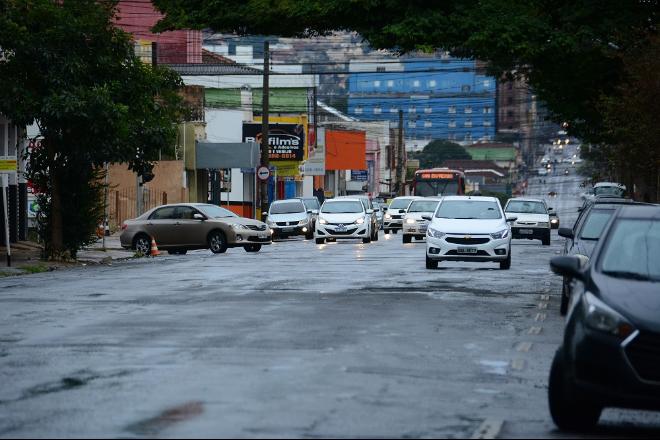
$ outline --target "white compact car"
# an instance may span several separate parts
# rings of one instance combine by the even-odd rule
[[[371,219],[373,212],[371,209],[366,209],[362,201],[357,198],[342,198],[340,199],[331,199],[324,202],[319,213],[314,236],[317,244],[322,244],[329,239],[360,239],[365,243],[370,243],[372,239],[372,224]]]
[[[506,218],[497,198],[492,197],[449,196],[443,198],[439,204],[433,217],[429,216],[423,216],[430,221],[427,232],[426,269],[436,269],[440,261],[500,262],[500,269],[507,270],[511,267],[511,229],[508,222],[515,221],[516,217]]]
[[[553,208],[548,208],[544,200],[540,199],[524,198],[513,198],[508,200],[504,210],[507,215],[518,217],[516,221],[512,226],[512,238],[517,239],[536,239],[541,240],[543,245],[550,246],[552,228],[549,211]]]
[[[311,215],[312,211],[307,209],[302,200],[298,199],[288,199],[286,200],[280,200],[272,202],[268,215],[267,223],[273,232],[273,239],[298,235],[304,235],[306,239],[313,239],[313,223]]]
[[[403,227],[403,219],[411,202],[414,200],[423,198],[418,196],[404,196],[400,197],[397,197],[392,200],[384,216],[383,230],[387,234],[391,232],[395,233]]]
[[[422,239],[425,237],[428,225],[428,221],[423,218],[424,215],[429,216],[433,214],[437,208],[441,198],[425,198],[414,200],[409,206],[407,212],[404,217],[403,221],[402,240],[404,244],[410,243],[413,237],[417,239]]]

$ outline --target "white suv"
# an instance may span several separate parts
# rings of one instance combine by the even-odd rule
[[[314,235],[316,244],[322,244],[329,239],[362,239],[363,243],[370,243],[372,239],[372,227],[371,218],[373,211],[365,208],[365,206],[361,200],[356,198],[327,199],[322,206],[319,214]]]
[[[504,210],[509,215],[516,216],[517,220],[512,226],[512,238],[517,239],[536,239],[541,240],[543,245],[550,246],[551,236],[551,229],[550,216],[549,211],[553,208],[548,208],[544,200],[540,199],[524,198],[513,198],[508,200]]]
[[[500,262],[500,269],[507,270],[511,267],[511,231],[508,221],[515,221],[515,218],[507,219],[497,198],[491,197],[449,196],[443,198],[433,216],[423,216],[431,222],[427,231],[426,269],[437,269],[439,261],[455,261]]]

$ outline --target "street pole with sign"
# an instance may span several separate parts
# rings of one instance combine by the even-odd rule
[[[10,175],[16,175],[17,171],[17,158],[14,156],[0,156],[0,173],[2,181],[4,230],[6,247],[6,252],[7,266],[11,267],[11,257],[10,234],[9,227],[8,206],[7,197],[8,195],[6,190],[9,186],[9,181]]]
[[[269,43],[266,39],[264,43],[263,81],[262,106],[262,128],[261,151],[261,167],[265,167],[269,170],[269,55]],[[261,214],[261,220],[265,219],[264,215],[268,212],[268,180],[260,180]]]

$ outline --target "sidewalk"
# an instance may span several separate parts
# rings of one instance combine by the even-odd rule
[[[6,250],[5,246],[0,246],[0,278],[8,276],[38,273],[56,270],[60,268],[83,266],[97,264],[111,264],[112,261],[130,258],[134,257],[134,251],[121,248],[118,234],[106,238],[106,247],[104,251],[101,239],[89,247],[79,251],[77,260],[73,262],[45,261],[41,259],[42,247],[38,243],[26,241],[11,244],[11,267],[6,266]]]

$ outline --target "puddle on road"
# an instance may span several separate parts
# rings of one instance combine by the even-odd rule
[[[486,373],[501,375],[506,375],[507,373],[509,363],[505,361],[498,361],[482,360],[478,363],[485,368]]]

